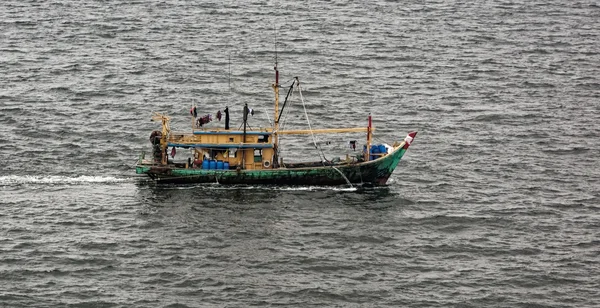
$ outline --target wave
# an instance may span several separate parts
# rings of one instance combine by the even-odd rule
[[[114,183],[127,181],[126,179],[107,176],[59,176],[55,175],[45,176],[16,175],[10,175],[6,176],[0,176],[0,185],[23,184],[74,184],[97,183]]]

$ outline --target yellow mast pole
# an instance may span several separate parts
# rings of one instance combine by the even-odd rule
[[[302,130],[280,130],[277,134],[285,135],[289,135],[312,134],[320,134],[343,133],[364,132],[368,132],[369,128],[367,127],[358,127],[354,128],[348,128],[328,129],[324,129]],[[372,127],[371,131],[372,132],[376,129]]]
[[[161,146],[161,163],[162,165],[166,165],[168,159],[166,154],[167,144],[167,135],[168,133],[167,124],[168,126],[166,117],[163,116],[161,119],[162,129],[162,137],[160,142]]]
[[[160,142],[161,148],[161,164],[166,165],[168,160],[167,156],[165,152],[167,148],[168,143],[167,139],[168,135],[170,132],[169,121],[170,123],[171,118],[165,115],[158,113],[155,112],[151,119],[153,120],[151,121],[161,121],[161,125],[162,127],[161,132],[162,134]]]

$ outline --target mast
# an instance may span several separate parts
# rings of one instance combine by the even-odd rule
[[[365,161],[369,161],[370,159],[370,149],[372,141],[372,118],[370,113],[369,112],[368,118],[367,137],[367,143],[366,145],[367,147],[365,155]]]
[[[150,119],[153,121],[161,121],[161,127],[162,125],[160,142],[161,150],[161,164],[165,166],[168,162],[168,158],[166,152],[168,146],[168,142],[167,140],[170,133],[170,122],[171,118],[165,115],[155,112]]]
[[[274,68],[275,72],[275,82],[272,86],[274,90],[275,100],[274,112],[273,135],[274,159],[276,164],[278,157],[278,141],[279,120],[278,122],[279,114],[279,73],[278,69],[277,46],[277,34],[275,29],[275,64]]]
[[[279,113],[279,74],[277,66],[277,61],[274,68],[275,72],[275,83],[272,85],[274,89],[275,99],[274,119],[278,119]],[[273,142],[276,146],[278,143],[278,139],[277,132],[279,128],[279,121],[274,121],[274,138]]]
[[[243,113],[243,128],[244,126],[243,133],[243,143],[246,143],[246,134],[247,122],[248,108],[247,103],[244,104]]]
[[[161,150],[162,154],[161,159],[161,164],[163,165],[167,165],[168,161],[168,157],[166,152],[168,147],[167,138],[168,131],[167,128],[167,122],[165,117],[161,117],[162,127],[162,134],[160,143],[161,145]]]
[[[230,103],[231,91],[231,55],[229,54],[228,62],[229,66],[228,83],[229,89],[227,105],[231,104]]]
[[[247,103],[244,104],[243,113],[243,141],[244,145],[246,142],[246,138],[247,130],[246,132],[247,126],[247,122],[248,108]],[[245,161],[246,153],[249,150],[247,149],[242,149],[242,169],[246,169]]]

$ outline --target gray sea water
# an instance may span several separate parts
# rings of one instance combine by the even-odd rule
[[[600,7],[597,1],[520,0],[494,1],[181,1],[3,0],[0,7],[0,307],[245,307],[249,306],[412,307],[598,307],[600,300]],[[150,151],[149,133],[158,126],[149,120],[153,110],[171,114],[175,130],[189,128],[188,108],[195,103],[203,115],[231,106],[233,127],[239,125],[243,102],[258,110],[249,124],[265,127],[272,112],[275,52],[284,86],[296,75],[301,79],[305,104],[313,127],[365,126],[368,112],[373,114],[377,140],[391,143],[415,129],[420,133],[385,187],[376,189],[343,187],[225,187],[217,184],[190,186],[156,186],[135,175],[132,167],[141,151]],[[287,137],[284,157],[299,159],[318,158],[309,139]],[[326,155],[351,153],[346,141],[364,136],[318,136]],[[297,96],[290,110],[290,127],[304,128],[303,107]]]

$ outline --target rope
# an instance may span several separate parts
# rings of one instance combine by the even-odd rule
[[[318,148],[315,136],[314,135],[310,122],[307,112],[304,100],[303,101],[303,97],[300,86],[299,81],[298,82],[298,90],[303,107],[307,121],[312,138],[316,149]]]
[[[263,110],[263,111],[267,118],[270,126],[272,127],[273,125],[271,122],[270,118],[268,114],[265,109],[264,107]]]
[[[296,78],[297,82],[299,95],[302,103],[305,114],[309,128],[315,147],[315,149],[320,150],[320,158],[322,159],[322,163],[325,164],[325,161],[328,161],[325,156],[322,149],[318,145],[310,123],[305,104],[301,90],[300,83],[298,79],[299,78]]]

